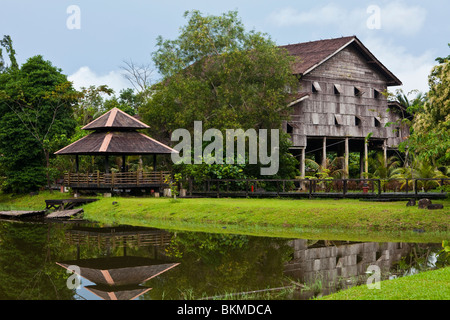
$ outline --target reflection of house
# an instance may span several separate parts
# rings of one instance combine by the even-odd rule
[[[110,227],[101,228],[84,226],[76,226],[66,232],[66,240],[68,244],[77,246],[77,259],[57,262],[60,266],[69,270],[74,270],[71,266],[75,266],[80,270],[78,275],[96,284],[83,287],[103,299],[112,300],[125,300],[137,298],[152,289],[141,285],[147,281],[179,265],[179,263],[174,263],[157,258],[127,256],[127,247],[145,247],[154,249],[154,256],[158,257],[159,248],[163,248],[170,243],[171,235],[166,231],[150,228],[126,226]],[[108,257],[92,258],[81,259],[80,246],[105,249]],[[115,248],[123,248],[123,256],[109,257],[110,251]]]
[[[402,118],[396,111],[395,105],[388,112],[389,102],[383,94],[388,87],[402,85],[401,81],[380,62],[355,36],[281,46],[298,59],[293,65],[293,73],[299,78],[299,88],[291,88],[292,98],[289,105],[292,109],[291,120],[284,124],[284,130],[292,136],[292,152],[300,156],[303,165],[306,153],[313,153],[320,164],[326,157],[327,152],[333,151],[345,157],[345,168],[348,169],[348,152],[359,152],[361,156],[368,151],[364,143],[366,137],[371,133],[368,148],[382,150],[387,154],[388,149],[395,149],[402,140],[409,133],[407,128],[384,127],[389,122],[393,122]],[[304,165],[301,172],[304,177]]]
[[[324,283],[333,283],[339,279],[350,279],[364,275],[369,265],[376,265],[383,271],[389,269],[393,264],[397,262],[411,250],[411,246],[406,243],[379,243],[375,242],[355,243],[348,243],[345,241],[332,241],[332,243],[327,243],[321,241],[308,245],[308,240],[299,239],[291,241],[291,245],[294,250],[294,258],[285,266],[285,274],[300,279],[304,282],[311,283],[319,279]]]

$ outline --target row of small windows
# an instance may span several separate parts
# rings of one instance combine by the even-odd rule
[[[362,124],[362,120],[358,116],[354,116],[354,125],[357,126],[361,126]],[[334,124],[337,125],[342,125],[342,121],[340,117],[337,115],[335,115],[334,118]],[[374,118],[374,126],[377,127],[381,127],[381,122],[376,118]]]
[[[333,87],[333,91],[335,95],[338,95],[343,94],[344,91],[342,86],[339,84],[334,84]],[[313,93],[317,93],[322,92],[322,89],[319,83],[319,82],[314,81],[312,84],[312,91]],[[361,97],[365,94],[365,91],[361,88],[357,87],[353,87],[353,90],[354,96]],[[382,94],[382,92],[376,89],[373,89],[373,97],[376,99],[381,98]]]

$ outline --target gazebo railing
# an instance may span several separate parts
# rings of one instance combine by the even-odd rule
[[[135,186],[156,185],[161,185],[165,184],[166,179],[172,175],[169,171],[160,171],[146,172],[142,171],[130,172],[124,172],[102,173],[97,171],[92,173],[65,173],[64,178],[64,185],[68,187],[78,186],[105,187]]]

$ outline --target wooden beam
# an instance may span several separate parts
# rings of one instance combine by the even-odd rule
[[[323,168],[325,168],[327,163],[327,150],[326,145],[327,139],[325,136],[323,139],[322,157],[322,162],[321,164]]]
[[[305,177],[305,165],[306,147],[301,149],[300,166],[301,178],[304,179]]]
[[[109,173],[109,157],[107,154],[105,157],[104,167],[105,165],[105,173]]]
[[[366,180],[368,177],[368,145],[369,143],[368,139],[367,139],[364,144],[364,162],[365,164],[364,169],[364,173]]]
[[[126,168],[126,155],[122,155],[122,172],[126,172],[127,171]]]
[[[345,143],[344,160],[344,174],[345,178],[348,178],[349,176],[349,139],[347,136],[345,139]]]

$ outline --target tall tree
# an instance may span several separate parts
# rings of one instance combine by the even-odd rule
[[[1,40],[0,41],[0,72],[4,72],[7,67],[7,66],[4,60],[1,47],[5,48],[6,51],[8,55],[10,61],[10,65],[9,67],[13,69],[17,69],[18,67],[17,61],[15,57],[16,54],[14,49],[13,46],[11,37],[8,35],[4,35],[3,39]]]
[[[194,121],[202,121],[203,130],[214,128],[223,131],[227,129],[281,129],[282,120],[288,119],[290,112],[287,106],[288,88],[297,88],[298,82],[291,72],[291,65],[294,58],[274,43],[267,35],[253,30],[246,31],[235,10],[218,16],[203,15],[198,11],[187,11],[184,15],[188,23],[181,28],[178,38],[174,40],[166,40],[161,37],[157,38],[157,50],[153,54],[154,63],[162,78],[160,82],[152,86],[152,95],[149,101],[141,107],[140,113],[151,126],[152,134],[163,141],[169,141],[171,132],[179,128],[184,128],[193,131]]]
[[[65,144],[70,136],[74,132],[75,124],[72,107],[78,95],[65,75],[49,61],[45,61],[42,56],[38,55],[28,59],[20,68],[9,68],[0,75],[0,152],[2,156],[0,160],[6,178],[5,191],[22,192],[36,189],[44,184],[50,182],[49,166],[52,153]]]
[[[204,16],[198,11],[185,12],[184,17],[189,19],[176,40],[165,40],[159,36],[157,43],[158,50],[153,54],[154,63],[164,79],[154,86],[154,92],[151,101],[141,109],[144,119],[150,120],[156,133],[168,133],[178,128],[192,128],[194,120],[202,120],[205,129],[213,127],[220,130],[226,128],[278,128],[284,118],[288,115],[286,102],[288,86],[296,87],[297,83],[291,72],[291,63],[293,58],[277,46],[267,35],[254,31],[246,32],[244,26],[237,16],[237,12],[229,12],[220,16]]]
[[[427,95],[427,99],[421,111],[416,113],[413,126],[413,132],[409,140],[409,144],[412,150],[422,159],[440,165],[450,165],[450,93],[449,89],[450,85],[450,56],[445,58],[437,58],[438,64],[432,70],[429,76],[429,91]]]

